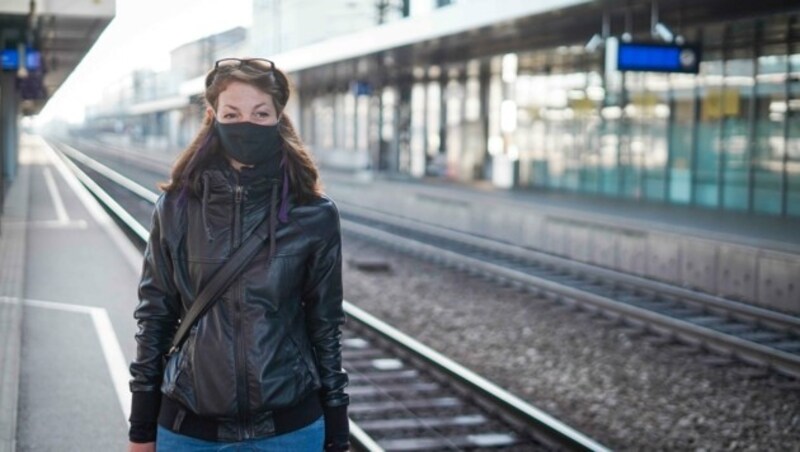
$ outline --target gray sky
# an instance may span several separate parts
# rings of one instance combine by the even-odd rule
[[[36,122],[44,122],[57,118],[70,122],[82,122],[85,106],[97,102],[102,94],[103,88],[119,80],[126,74],[137,68],[167,69],[169,65],[169,50],[204,36],[229,29],[240,25],[249,27],[251,23],[252,0],[120,0],[116,0],[116,16],[83,60],[47,104]]]

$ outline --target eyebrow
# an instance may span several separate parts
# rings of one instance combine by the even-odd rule
[[[268,111],[269,109],[269,105],[265,102],[264,102],[254,106],[254,109],[257,109],[263,106],[263,107],[267,107]],[[223,104],[223,108],[228,108],[234,110],[238,112],[240,110],[236,107],[228,104]]]

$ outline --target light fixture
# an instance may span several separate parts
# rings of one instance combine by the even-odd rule
[[[586,51],[592,53],[596,51],[604,42],[604,38],[598,33],[595,33],[586,44],[585,47]]]
[[[655,38],[659,38],[665,42],[670,44],[674,43],[675,35],[664,23],[659,20],[658,4],[657,0],[652,0],[651,7],[651,35]]]
[[[585,46],[585,50],[590,53],[594,53],[599,48],[606,43],[606,39],[610,37],[610,16],[607,10],[603,14],[601,26],[601,32],[593,34]]]
[[[663,22],[659,22],[655,24],[653,31],[654,35],[660,38],[664,41],[668,43],[672,43],[674,39],[674,34]]]

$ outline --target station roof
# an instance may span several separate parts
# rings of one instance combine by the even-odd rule
[[[621,35],[627,21],[635,34],[649,33],[653,0],[631,0],[624,2],[613,0],[507,0],[502,2],[480,1],[457,3],[420,16],[415,16],[274,55],[262,55],[274,60],[281,69],[295,74],[294,81],[299,86],[325,90],[356,79],[373,80],[381,74],[393,76],[402,73],[409,76],[415,66],[423,67],[526,50],[585,44],[593,34],[601,32],[603,15],[608,13],[611,35]],[[792,9],[785,0],[761,0],[757,2],[739,2],[733,8],[729,0],[661,0],[658,4],[658,19],[667,23],[678,33],[682,27],[714,23],[783,12]],[[204,76],[184,82],[181,88],[181,95],[196,95],[203,92]]]
[[[783,13],[797,9],[784,0],[763,0],[733,4],[728,0],[663,0],[656,2],[649,0],[597,0],[587,1],[565,0],[535,1],[463,2],[437,10],[427,16],[415,17],[356,33],[335,38],[274,56],[277,65],[294,73],[295,83],[303,89],[335,91],[351,80],[364,80],[378,85],[390,80],[413,76],[415,69],[426,69],[436,64],[446,71],[450,65],[463,66],[463,62],[515,52],[576,46],[582,49],[594,34],[602,32],[604,15],[608,16],[609,36],[620,36],[627,30],[637,39],[653,39],[650,32],[653,16],[653,5],[657,4],[657,20],[666,24],[678,35],[690,27],[703,26]],[[598,52],[586,58],[600,58]]]
[[[19,44],[41,51],[41,61],[45,70],[37,84],[41,84],[44,89],[43,95],[35,99],[23,100],[20,105],[22,114],[30,115],[38,113],[49,98],[61,85],[88,52],[103,31],[115,16],[116,9],[115,0],[98,0],[77,2],[73,0],[54,0],[42,1],[20,0],[4,0],[0,5],[0,44],[7,49],[16,49]]]
[[[265,56],[275,61],[279,68],[290,73],[364,56],[387,50],[424,42],[434,42],[444,37],[473,32],[484,27],[493,27],[497,28],[512,27],[517,19],[559,10],[571,6],[593,2],[589,0],[507,0],[501,3],[485,1],[457,4],[435,10],[427,14],[393,22],[284,52],[277,55]],[[202,93],[204,86],[204,76],[185,82],[181,90],[182,94],[194,95]]]

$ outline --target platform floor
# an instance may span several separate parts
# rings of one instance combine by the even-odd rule
[[[0,370],[4,382],[17,380],[16,447],[18,451],[79,450],[124,450],[127,446],[127,419],[129,411],[128,365],[135,352],[133,311],[137,303],[137,286],[142,256],[40,137],[24,136],[22,142],[20,159],[21,173],[27,177],[17,179],[14,184],[29,184],[27,199],[20,197],[14,203],[27,203],[27,218],[14,226],[26,229],[23,290],[18,296],[5,298],[3,303],[22,307],[22,316],[18,341],[19,370],[16,376],[7,368]],[[0,271],[5,271],[9,260],[0,255]]]
[[[498,188],[485,181],[475,182],[458,182],[430,177],[419,179],[381,174],[375,174],[372,183],[381,181],[428,188],[461,197],[479,197],[489,203],[500,200],[526,203],[532,209],[545,210],[561,217],[590,217],[614,223],[717,240],[786,252],[800,253],[800,218],[784,218],[762,214],[751,214],[708,208],[670,204],[646,200],[632,200],[599,195],[562,192],[527,188],[513,189]],[[335,183],[349,183],[362,176],[349,172],[323,169],[323,179]]]

